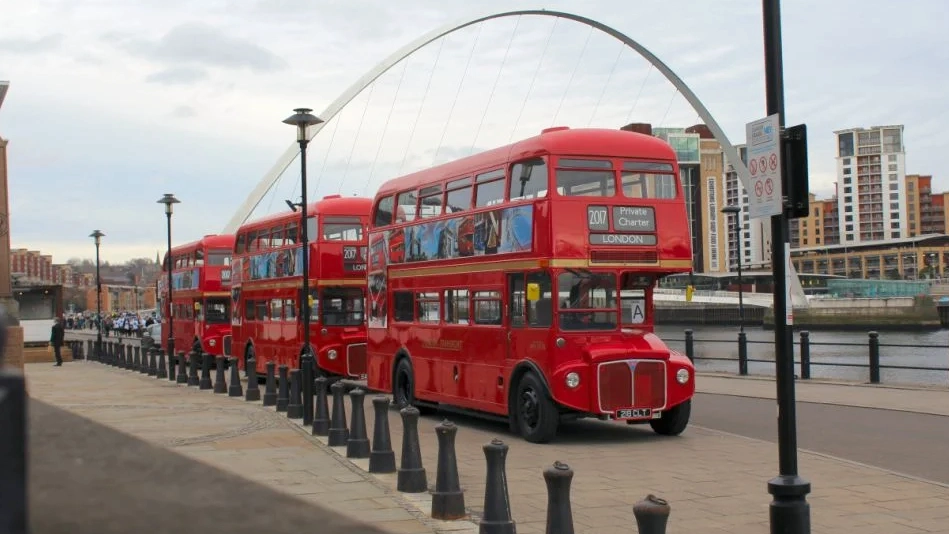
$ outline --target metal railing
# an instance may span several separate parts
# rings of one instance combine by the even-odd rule
[[[794,364],[800,379],[811,379],[813,367],[862,368],[868,370],[868,382],[872,384],[881,384],[881,370],[937,372],[944,374],[944,382],[949,382],[949,344],[927,344],[881,343],[879,333],[874,331],[867,332],[867,342],[818,342],[810,341],[810,331],[799,331],[798,339],[793,342],[795,355]],[[748,340],[745,332],[738,332],[736,340],[712,339],[695,339],[693,331],[687,328],[683,341],[685,354],[692,362],[734,362],[738,374],[744,376],[749,374],[749,363],[774,364],[775,359],[750,358],[748,350],[749,345],[774,345],[774,341]],[[881,348],[898,350],[911,349],[935,350],[944,349],[946,356],[947,365],[942,367],[932,366],[881,363]],[[816,360],[811,356],[813,347],[866,347],[866,361],[862,363],[838,361]],[[697,343],[706,344],[737,344],[737,358],[708,356],[697,356],[695,348]],[[681,340],[666,340],[672,342]]]

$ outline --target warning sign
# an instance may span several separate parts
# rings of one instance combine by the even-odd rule
[[[768,217],[781,214],[783,208],[782,189],[781,184],[780,139],[779,116],[775,114],[768,117],[746,124],[746,131],[748,158],[748,167],[751,178],[749,216],[753,218]]]

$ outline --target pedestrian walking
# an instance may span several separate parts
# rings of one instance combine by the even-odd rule
[[[64,343],[64,338],[65,332],[61,317],[56,317],[53,325],[51,329],[50,346],[53,350],[56,362],[54,366],[62,366],[62,359],[61,350]]]

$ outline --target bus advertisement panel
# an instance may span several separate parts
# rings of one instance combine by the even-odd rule
[[[199,240],[171,248],[172,288],[171,310],[168,305],[167,277],[169,262],[167,253],[164,259],[163,274],[157,279],[157,292],[162,318],[162,340],[155,340],[162,346],[167,345],[169,313],[173,314],[174,344],[176,352],[196,350],[217,356],[229,356],[229,349],[225,342],[230,334],[230,295],[231,259],[235,235],[208,235]]]
[[[333,195],[308,205],[307,233],[309,250],[309,264],[304,270],[299,228],[300,214],[296,212],[280,213],[247,223],[238,230],[234,255],[234,272],[231,291],[233,344],[241,368],[246,369],[246,361],[253,356],[258,372],[264,373],[267,361],[297,369],[304,344],[302,320],[298,317],[304,272],[309,281],[310,328],[309,339],[314,352],[317,371],[327,376],[363,378],[366,372],[365,307],[368,215],[373,201],[367,198],[347,198]]]
[[[508,417],[512,428],[529,441],[544,442],[554,438],[560,421],[586,417],[650,424],[658,434],[679,435],[688,423],[694,390],[693,367],[685,356],[671,350],[653,332],[653,289],[661,276],[691,270],[691,248],[686,209],[674,151],[661,139],[625,131],[549,129],[537,137],[386,182],[376,195],[370,228],[369,255],[368,387],[393,394],[396,404],[444,404]]]

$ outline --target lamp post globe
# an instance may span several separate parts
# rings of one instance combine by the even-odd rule
[[[299,314],[302,319],[303,344],[298,361],[298,365],[302,376],[303,424],[311,424],[313,416],[313,387],[314,359],[310,343],[310,295],[308,282],[309,268],[309,249],[310,237],[307,230],[308,207],[307,190],[307,146],[309,142],[308,128],[325,122],[311,113],[313,109],[305,108],[294,108],[294,114],[284,120],[283,123],[297,127],[297,140],[300,150],[301,176],[300,233],[302,269],[302,283]]]
[[[171,219],[173,212],[173,205],[181,202],[172,194],[167,193],[161,198],[157,202],[165,205],[167,244],[166,264],[167,272],[167,284],[168,288],[167,295],[168,323],[167,353],[170,361],[174,358],[174,336],[173,321],[172,300],[172,270],[173,263],[171,255],[172,242],[171,233]]]
[[[96,293],[97,310],[96,321],[97,333],[94,351],[96,359],[101,359],[102,335],[101,288],[100,265],[100,252],[101,238],[106,235],[96,228],[89,236],[93,238],[96,250]]]

